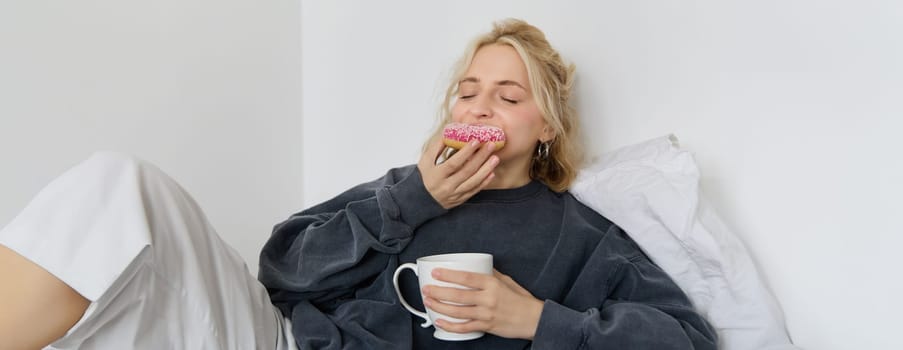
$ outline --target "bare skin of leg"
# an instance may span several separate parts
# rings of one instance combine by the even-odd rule
[[[6,247],[0,244],[0,311],[0,345],[0,349],[40,349],[63,336],[81,317],[89,305],[89,301],[63,282],[42,268]]]

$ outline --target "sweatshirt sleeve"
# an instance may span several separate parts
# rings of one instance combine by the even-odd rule
[[[693,308],[686,296],[665,272],[652,263],[644,254],[624,261],[613,274],[613,289],[600,307],[580,311],[569,308],[553,301],[546,300],[534,340],[533,349],[636,349],[717,349],[717,338],[714,330]]]
[[[415,166],[392,170],[380,179],[360,185],[328,201],[296,214],[274,227],[272,235],[262,249],[258,279],[265,285],[274,304],[289,318],[296,303],[305,302],[316,304],[328,302],[347,295],[385,269],[390,255],[397,254],[403,250],[411,239],[415,229],[423,223],[446,212],[425,189],[419,172]]]

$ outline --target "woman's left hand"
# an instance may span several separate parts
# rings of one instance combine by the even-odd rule
[[[516,338],[532,340],[537,328],[544,304],[508,276],[494,270],[494,275],[488,275],[476,273],[437,268],[433,270],[433,279],[473,288],[472,290],[431,285],[425,286],[422,291],[424,296],[424,304],[433,310],[451,317],[470,320],[462,323],[455,323],[437,319],[436,326],[450,332],[461,333],[476,331],[482,331],[506,338]],[[458,303],[463,305],[454,305],[446,302]]]

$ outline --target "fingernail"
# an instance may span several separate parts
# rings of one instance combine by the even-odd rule
[[[495,143],[493,142],[488,142],[486,148],[487,146],[487,150],[491,151],[494,150],[495,146]]]
[[[496,165],[499,161],[499,158],[496,156],[492,156],[490,159],[490,161],[492,165]]]
[[[470,145],[473,147],[475,147],[480,143],[477,141],[471,141]]]
[[[440,269],[436,268],[437,269],[433,269],[431,274],[432,274],[433,277],[437,277],[441,276],[441,272]]]

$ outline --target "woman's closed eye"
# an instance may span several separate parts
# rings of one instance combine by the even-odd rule
[[[517,99],[503,96],[499,96],[500,99],[505,102],[513,105],[518,103],[521,102]],[[460,100],[468,100],[473,98],[477,96],[477,94],[462,94],[457,98]]]

